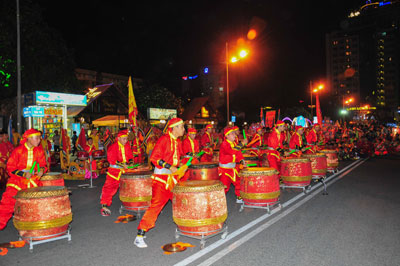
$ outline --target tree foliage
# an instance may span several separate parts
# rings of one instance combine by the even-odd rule
[[[79,88],[79,84],[75,76],[74,71],[75,65],[72,53],[67,47],[65,42],[57,31],[51,28],[43,21],[41,8],[31,0],[20,1],[20,14],[21,80],[21,85],[22,93],[38,90],[47,90],[63,92],[75,92]],[[0,70],[7,74],[0,74],[0,89],[4,97],[12,97],[16,96],[17,88],[17,76],[16,72],[17,54],[17,35],[16,12],[16,5],[15,1],[2,1],[0,5]]]

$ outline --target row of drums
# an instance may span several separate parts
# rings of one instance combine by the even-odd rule
[[[174,188],[172,201],[173,219],[179,230],[189,235],[203,235],[212,234],[222,229],[227,216],[227,207],[223,184],[219,181],[218,168],[218,162],[201,162],[190,166],[188,170],[189,180],[178,183]],[[241,195],[246,205],[263,206],[268,206],[275,203],[279,200],[280,192],[279,173],[275,169],[267,167],[247,167],[240,172],[241,182]],[[302,158],[290,158],[282,160],[281,176],[286,186],[302,186],[309,185],[313,176],[325,175],[328,170],[336,170],[338,166],[337,155],[336,151],[328,150],[322,153],[307,155]],[[138,211],[145,209],[150,206],[152,191],[151,171],[138,171],[121,175],[120,192],[120,199],[124,207],[129,210]]]
[[[31,240],[42,240],[56,237],[64,234],[67,232],[69,225],[72,221],[72,214],[68,191],[64,184],[64,180],[61,173],[53,172],[44,174],[41,178],[42,187],[35,187],[19,191],[15,197],[16,201],[14,211],[13,223],[22,239]]]

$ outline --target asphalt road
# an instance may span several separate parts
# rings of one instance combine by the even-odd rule
[[[104,175],[94,181],[95,188],[78,188],[84,181],[67,181],[66,185],[72,190],[71,200],[73,219],[71,226],[72,241],[60,240],[34,246],[33,252],[29,253],[29,248],[10,249],[8,254],[0,258],[0,265],[175,265],[212,265],[400,265],[400,256],[398,250],[400,246],[400,197],[397,191],[400,181],[398,177],[400,158],[391,157],[357,162],[342,162],[340,168],[345,170],[330,178],[327,197],[322,195],[320,184],[315,184],[307,196],[298,189],[288,189],[282,192],[281,197],[282,209],[276,208],[269,215],[266,210],[245,208],[243,212],[239,212],[240,206],[236,204],[232,186],[227,196],[229,216],[227,222],[229,233],[225,241],[218,235],[206,240],[206,248],[201,250],[199,241],[191,238],[180,237],[179,241],[190,243],[197,246],[183,252],[164,256],[161,246],[167,243],[175,242],[175,225],[172,220],[172,203],[168,203],[159,217],[155,228],[147,233],[146,243],[150,246],[145,249],[138,249],[133,244],[138,220],[126,224],[114,223],[119,215],[120,202],[117,193],[111,208],[113,214],[109,217],[101,217],[99,211],[99,198],[104,179]],[[0,232],[0,243],[18,240],[18,234],[11,220],[6,229]]]

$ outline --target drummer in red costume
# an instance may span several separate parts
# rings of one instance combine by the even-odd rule
[[[316,124],[313,125],[313,127],[308,133],[306,137],[307,143],[310,148],[311,146],[311,149],[309,151],[313,153],[317,152],[318,148],[317,146],[319,141],[320,141],[320,125],[316,123]]]
[[[212,132],[212,128],[213,128],[211,124],[208,124],[205,128],[205,133],[202,135],[200,143],[203,151],[204,151],[204,153],[200,160],[202,161],[200,162],[211,162],[213,157],[213,152],[214,144],[213,139],[211,134]]]
[[[278,171],[280,171],[280,163],[281,161],[280,154],[283,153],[283,147],[284,135],[282,135],[282,133],[285,129],[285,124],[283,121],[279,120],[274,127],[268,137],[267,146],[268,144],[267,154],[267,158],[270,166]]]
[[[127,169],[128,164],[133,164],[133,156],[132,151],[128,142],[128,130],[120,130],[117,136],[117,141],[116,141],[108,147],[107,154],[107,159],[110,165],[107,172],[106,180],[103,186],[102,191],[100,203],[102,205],[101,212],[101,216],[107,216],[111,215],[111,210],[106,206],[110,206],[112,203],[112,198],[115,194],[119,187],[121,174]]]
[[[262,129],[263,131],[262,127],[258,126],[256,129],[256,133],[253,137],[251,141],[247,144],[247,147],[254,148],[258,148],[262,146],[263,144],[263,140],[262,135],[263,137]]]
[[[188,128],[188,133],[187,137],[183,140],[182,145],[182,150],[184,158],[181,163],[185,164],[189,159],[189,158],[194,156],[199,153],[199,149],[200,150],[198,141],[195,139],[197,133],[196,129],[192,128]],[[198,161],[197,157],[192,160],[192,164],[194,164],[198,162]]]
[[[290,149],[292,150],[296,150],[293,154],[293,156],[301,156],[302,152],[306,147],[305,143],[303,141],[304,128],[301,126],[297,126],[295,127],[295,131],[293,134],[290,139],[289,146]]]
[[[150,159],[155,166],[154,173],[152,176],[152,197],[151,204],[144,214],[138,227],[138,232],[134,244],[140,248],[145,248],[148,246],[144,241],[144,236],[147,231],[154,227],[159,214],[167,202],[172,199],[172,193],[171,191],[178,182],[177,177],[173,175],[178,169],[180,158],[182,154],[182,149],[179,137],[183,136],[185,132],[184,123],[182,119],[178,118],[174,118],[169,121],[167,133],[160,137],[155,146]]]
[[[233,183],[235,188],[235,194],[237,197],[237,203],[242,203],[242,200],[240,196],[240,178],[238,175],[238,167],[236,163],[240,162],[243,167],[245,164],[243,156],[241,152],[241,145],[239,146],[235,145],[236,134],[233,128],[228,127],[224,130],[224,134],[225,138],[221,145],[220,149],[219,158],[219,166],[218,170],[219,172],[220,180],[225,186],[225,194],[229,191],[231,183]],[[244,146],[248,143],[246,138],[243,142]]]
[[[140,134],[139,129],[137,126],[133,128],[134,137],[132,141],[132,151],[134,155],[134,162],[137,163],[143,163],[144,157],[143,159],[143,154],[142,143],[140,140]]]
[[[41,136],[40,132],[34,129],[29,129],[24,134],[19,146],[14,149],[7,162],[7,172],[10,177],[7,183],[5,192],[0,203],[0,231],[6,226],[9,219],[11,218],[14,211],[14,206],[16,201],[15,197],[18,191],[29,188],[41,186],[40,177],[42,177],[43,173],[47,171],[46,164],[46,158],[43,149],[39,147],[41,140]],[[30,170],[35,163],[39,166],[34,168],[34,173],[30,174]]]

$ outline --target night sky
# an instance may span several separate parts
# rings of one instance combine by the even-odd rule
[[[226,40],[233,46],[238,38],[245,37],[252,24],[264,26],[262,31],[256,39],[251,42],[251,56],[232,69],[232,75],[243,101],[252,101],[253,106],[284,101],[286,105],[296,104],[300,99],[308,100],[306,89],[310,80],[317,80],[325,77],[325,34],[339,27],[340,23],[351,10],[362,5],[366,1],[354,0],[320,1],[297,1],[293,0],[281,1],[254,0],[210,1],[104,1],[96,0],[74,1],[50,1],[38,0],[42,8],[45,21],[63,35],[69,47],[74,50],[77,67],[117,74],[128,75],[162,82],[172,90],[180,87],[182,75],[196,74],[201,66],[220,64],[224,62],[225,44]]]

